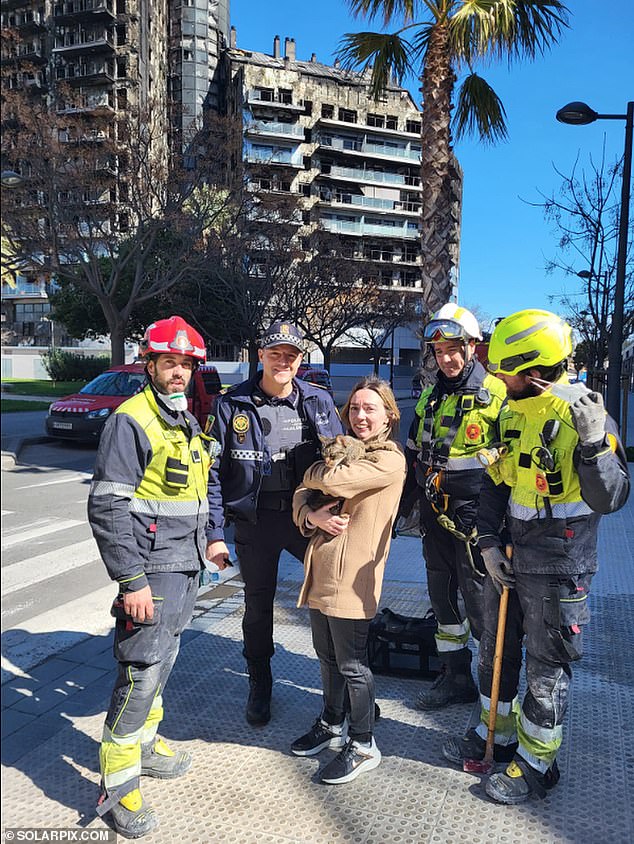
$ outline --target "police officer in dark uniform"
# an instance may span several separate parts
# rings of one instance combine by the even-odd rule
[[[245,587],[245,612],[243,620],[244,653],[250,678],[250,688],[246,716],[249,723],[262,726],[269,721],[272,680],[270,661],[273,654],[273,605],[276,589],[279,557],[284,548],[302,562],[308,541],[301,536],[292,519],[292,497],[306,470],[320,455],[319,436],[332,437],[344,432],[332,399],[326,390],[295,378],[305,350],[303,336],[297,327],[287,322],[276,322],[262,335],[258,354],[262,369],[254,377],[232,388],[218,400],[211,432],[218,454],[211,468],[208,495],[210,512],[207,558],[223,570],[229,555],[224,536],[225,519],[233,521],[235,528],[235,546]]]

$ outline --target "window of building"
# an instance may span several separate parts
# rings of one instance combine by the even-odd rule
[[[312,169],[312,160],[310,156],[304,156],[303,159],[303,164],[304,170],[308,170]]]
[[[393,116],[388,115],[386,118],[386,128],[392,130],[398,130],[398,116]]]
[[[255,89],[256,99],[267,102],[274,102],[274,90],[271,88],[267,88],[259,87]]]
[[[283,89],[279,88],[279,102],[286,104],[292,104],[292,90],[288,89]]]
[[[311,221],[310,211],[306,210],[302,211],[302,223],[306,225],[310,223]]]
[[[367,115],[367,125],[369,126],[383,128],[385,124],[385,119],[384,115],[369,113]]]
[[[304,114],[308,115],[308,116],[312,115],[312,111],[313,105],[312,101],[308,100],[304,100]]]
[[[310,197],[311,193],[311,188],[310,184],[302,184],[301,187],[301,192],[303,196]]]
[[[406,122],[406,132],[420,135],[421,131],[421,123],[420,121],[408,119]]]
[[[325,103],[321,107],[321,117],[325,119],[334,119],[334,105]]]
[[[343,122],[353,123],[357,123],[357,112],[349,109],[339,108],[338,113],[338,119]]]

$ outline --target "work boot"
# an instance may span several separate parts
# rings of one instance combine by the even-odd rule
[[[164,779],[170,779],[179,777],[187,772],[191,766],[192,762],[191,754],[184,750],[180,750],[176,753],[170,749],[166,742],[161,737],[156,737],[154,741],[146,744],[142,744],[141,765],[141,775]]]
[[[115,831],[126,838],[135,839],[146,835],[159,826],[159,820],[154,810],[145,805],[140,790],[136,788],[123,796],[120,800],[105,808],[115,795],[108,795],[106,791],[103,791],[98,804],[97,810],[100,816],[109,812]]]
[[[246,711],[246,719],[251,725],[262,726],[268,723],[271,717],[270,706],[272,687],[272,677],[269,658],[254,660],[248,660],[248,667],[250,688]]]
[[[450,762],[461,767],[466,759],[483,760],[485,755],[486,743],[478,734],[475,728],[470,728],[463,737],[451,737],[445,741],[442,747],[443,756]],[[494,744],[494,762],[507,763],[513,759],[518,745],[514,743],[507,745]]]
[[[452,704],[475,702],[478,698],[479,694],[471,674],[471,652],[467,649],[463,649],[454,653],[445,654],[445,663],[440,674],[433,683],[430,689],[419,694],[416,700],[416,707],[422,710],[432,710],[439,709]]]
[[[513,760],[508,766],[504,773],[493,774],[486,782],[486,793],[497,802],[513,805],[525,802],[532,794],[542,799],[547,795],[548,790],[552,789],[559,781],[560,775],[556,760],[546,772],[542,773],[533,768],[521,757],[516,754]]]

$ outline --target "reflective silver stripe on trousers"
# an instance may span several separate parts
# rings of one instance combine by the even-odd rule
[[[552,518],[556,518],[560,519],[592,514],[593,510],[583,501],[577,502],[567,502],[551,504]],[[519,504],[511,500],[508,511],[510,516],[519,520],[526,521],[543,518],[544,509],[539,509]]]
[[[201,501],[195,500],[175,501],[153,500],[137,498],[132,498],[130,502],[130,511],[152,516],[189,516],[208,513],[209,507],[206,499]]]
[[[250,461],[252,460],[261,461],[263,458],[263,451],[232,449],[230,449],[230,459]]]
[[[113,482],[103,481],[93,481],[90,490],[90,495],[95,496],[115,495],[126,498],[131,498],[135,491],[135,487],[131,485]]]

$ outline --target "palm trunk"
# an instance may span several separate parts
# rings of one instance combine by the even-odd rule
[[[422,193],[421,220],[422,284],[428,311],[432,312],[449,300],[454,284],[457,280],[461,194],[461,175],[453,153],[450,125],[454,85],[456,78],[451,64],[448,25],[444,23],[435,25],[432,31],[421,82],[423,95],[421,175]]]

